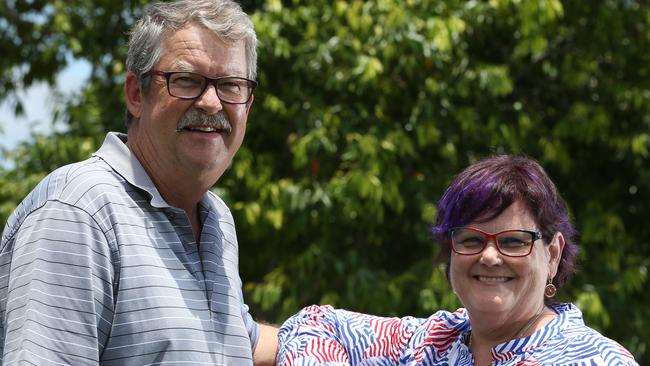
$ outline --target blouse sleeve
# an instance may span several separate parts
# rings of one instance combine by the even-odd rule
[[[279,336],[279,342],[278,365],[287,366],[299,365],[303,366],[320,365],[355,365],[363,363],[378,365],[391,365],[398,364],[401,356],[406,349],[408,341],[419,321],[413,317],[397,318],[385,318],[347,311],[334,309],[330,306],[314,306],[306,308],[287,320],[280,329]]]

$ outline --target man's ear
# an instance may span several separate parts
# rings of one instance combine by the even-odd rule
[[[127,110],[132,114],[134,118],[140,118],[142,106],[143,95],[140,83],[139,78],[136,74],[132,72],[128,72],[126,78],[124,88]]]
[[[562,257],[563,250],[565,245],[565,240],[561,232],[557,232],[554,236],[548,247],[549,253],[549,270],[552,278],[554,278],[557,273],[557,270]]]

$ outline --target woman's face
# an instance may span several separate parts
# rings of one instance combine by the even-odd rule
[[[555,276],[564,244],[564,240],[561,233],[556,233],[553,238],[543,238],[534,242],[531,254],[524,257],[508,257],[500,254],[491,240],[481,253],[472,255],[460,255],[452,252],[450,262],[450,281],[453,289],[471,315],[504,316],[517,318],[531,316],[539,311],[544,301],[544,289],[547,279]],[[497,233],[505,230],[518,229],[541,231],[527,207],[521,201],[516,201],[494,219],[482,223],[474,222],[466,226],[490,233]]]

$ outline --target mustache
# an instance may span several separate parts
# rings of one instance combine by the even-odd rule
[[[212,127],[216,129],[224,131],[229,136],[232,132],[232,126],[228,117],[225,112],[221,111],[216,114],[210,115],[201,112],[194,107],[186,112],[178,123],[177,126],[176,132],[180,132],[185,128],[193,126],[197,126]]]

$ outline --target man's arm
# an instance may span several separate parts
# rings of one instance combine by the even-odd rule
[[[15,234],[2,244],[2,252],[0,256],[0,272],[2,279],[0,307],[3,317],[2,364],[33,364],[38,365],[53,364],[97,365],[110,329],[113,309],[112,294],[112,281],[113,271],[110,258],[111,254],[105,237],[94,221],[86,212],[59,202],[50,202],[29,215]]]
[[[253,355],[254,366],[270,366],[275,365],[278,347],[278,328],[269,325],[259,324],[259,339]]]

